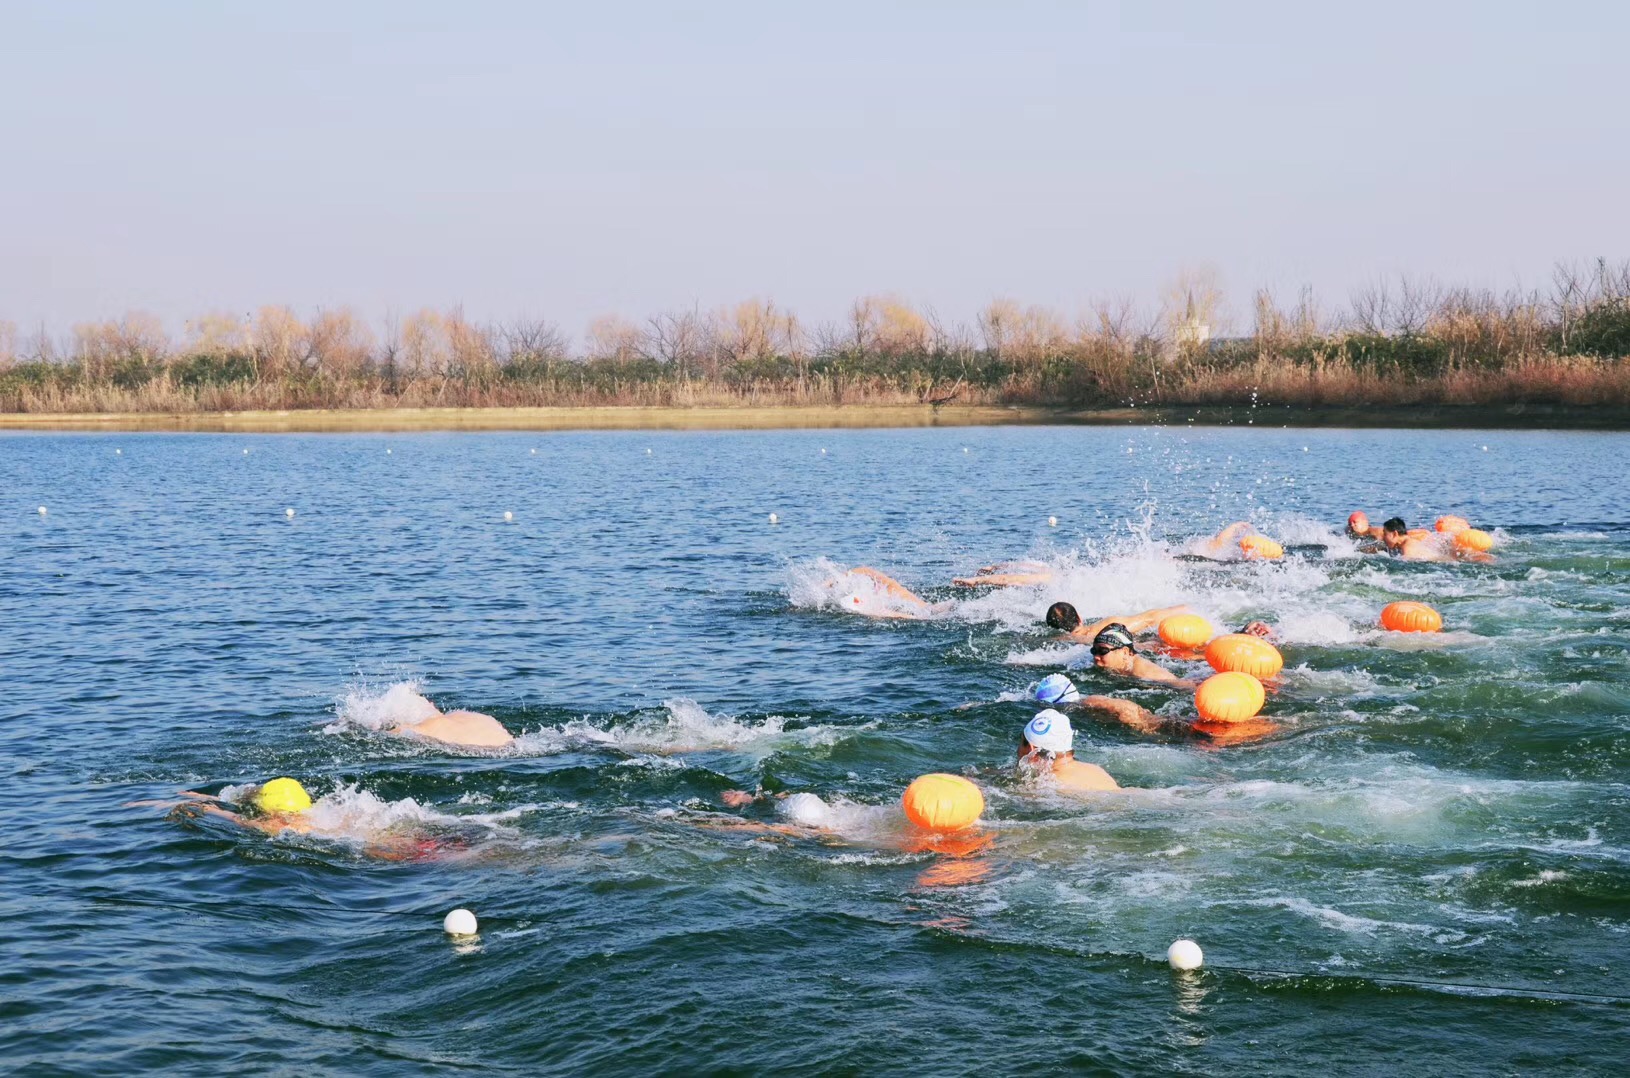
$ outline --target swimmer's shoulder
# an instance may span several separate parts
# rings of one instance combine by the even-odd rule
[[[1053,776],[1061,788],[1074,792],[1093,792],[1119,790],[1119,785],[1107,771],[1098,765],[1072,759],[1063,759],[1054,763]]]

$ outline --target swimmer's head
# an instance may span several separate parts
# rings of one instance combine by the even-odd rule
[[[1383,543],[1390,547],[1402,546],[1407,538],[1408,527],[1405,521],[1399,517],[1393,517],[1384,522],[1382,538]]]
[[[1354,511],[1347,520],[1347,530],[1350,535],[1368,535],[1370,524],[1367,515],[1361,511]]]
[[[1065,674],[1050,674],[1038,684],[1034,694],[1036,701],[1044,706],[1051,707],[1073,704],[1080,700],[1080,693],[1072,681]]]
[[[254,794],[252,803],[257,810],[268,815],[289,815],[303,812],[311,808],[312,801],[304,787],[296,780],[286,777],[279,777],[265,783]]]
[[[1068,632],[1073,630],[1081,625],[1081,617],[1071,603],[1060,601],[1051,605],[1046,612],[1046,624],[1057,630]]]
[[[1245,624],[1239,631],[1241,634],[1254,636],[1264,639],[1272,639],[1275,635],[1271,626],[1265,622],[1259,620],[1255,620]]]
[[[1132,633],[1126,625],[1117,622],[1109,624],[1096,635],[1091,647],[1091,653],[1096,659],[1116,651],[1127,649],[1135,654],[1136,650]]]
[[[1027,745],[1033,750],[1055,756],[1062,755],[1071,751],[1073,746],[1073,729],[1067,716],[1058,710],[1046,709],[1035,715],[1024,728],[1024,738]]]

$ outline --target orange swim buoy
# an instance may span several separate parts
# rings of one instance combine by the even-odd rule
[[[1437,532],[1454,535],[1464,531],[1470,527],[1469,523],[1465,518],[1452,515],[1447,515],[1438,518],[1435,523],[1435,528]]]
[[[906,815],[916,826],[935,831],[957,831],[972,825],[984,810],[984,798],[978,787],[966,778],[943,773],[931,773],[919,777],[906,788],[902,797],[902,804]]]
[[[1195,705],[1202,719],[1208,722],[1243,722],[1254,718],[1265,704],[1265,691],[1260,681],[1248,674],[1232,671],[1214,674],[1196,689]]]
[[[1247,634],[1228,634],[1211,641],[1205,652],[1206,661],[1218,672],[1240,672],[1262,680],[1276,676],[1283,667],[1283,657],[1274,645],[1256,636]]]
[[[1275,560],[1282,558],[1284,552],[1282,545],[1270,538],[1259,535],[1247,535],[1240,539],[1239,544],[1244,557],[1248,560],[1256,559]]]
[[[1442,616],[1433,608],[1423,603],[1411,601],[1398,601],[1387,605],[1381,612],[1380,623],[1387,630],[1401,632],[1438,632],[1442,626]]]
[[[1492,549],[1494,542],[1493,537],[1485,531],[1473,528],[1466,528],[1455,535],[1455,544],[1457,548],[1481,553],[1485,553]]]
[[[1432,538],[1433,533],[1423,529],[1409,529],[1406,534],[1409,538],[1417,540],[1425,541]]]
[[[1202,616],[1191,614],[1179,614],[1167,617],[1160,622],[1158,630],[1161,640],[1172,647],[1192,649],[1204,646],[1214,634],[1213,626]]]

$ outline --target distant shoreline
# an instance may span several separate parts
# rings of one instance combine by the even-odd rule
[[[1349,407],[1169,405],[1093,409],[1010,406],[850,405],[836,406],[413,408],[163,413],[0,413],[0,431],[206,432],[233,433],[640,430],[737,430],[947,427],[1018,425],[1117,425],[1485,429],[1630,430],[1630,409],[1621,406],[1507,405]]]

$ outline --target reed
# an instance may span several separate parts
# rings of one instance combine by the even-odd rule
[[[947,324],[895,297],[868,297],[838,323],[809,327],[771,302],[754,300],[718,312],[670,311],[637,323],[615,318],[596,319],[579,348],[547,321],[474,324],[459,309],[422,311],[374,328],[343,308],[302,319],[287,308],[267,307],[246,320],[208,315],[188,323],[180,342],[146,314],[76,327],[70,339],[21,341],[12,325],[0,321],[0,411],[18,413],[188,413],[326,409],[607,407],[700,408],[992,405],[1075,408],[1168,405],[1336,407],[1548,405],[1630,408],[1630,264],[1557,268],[1550,291],[1504,295],[1404,281],[1362,290],[1343,311],[1325,317],[1307,291],[1287,308],[1258,292],[1249,333],[1211,337],[1222,294],[1214,286],[1190,279],[1158,310],[1142,314],[1130,303],[1097,305],[1072,322],[1047,309],[998,300],[968,325]]]

